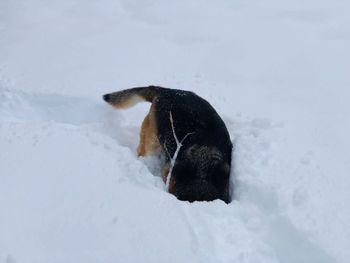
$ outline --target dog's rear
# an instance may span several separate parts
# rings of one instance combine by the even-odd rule
[[[147,101],[152,103],[151,109],[142,124],[140,135],[140,143],[138,151],[141,156],[161,151],[164,155],[168,162],[163,169],[163,175],[167,174],[170,163],[170,156],[174,156],[177,145],[172,130],[172,125],[170,121],[170,112],[173,117],[173,126],[177,136],[180,140],[188,134],[192,134],[184,142],[176,160],[173,171],[170,191],[180,200],[197,201],[207,201],[221,199],[226,202],[230,202],[229,182],[232,146],[229,134],[224,123],[220,117],[208,102],[195,94],[187,91],[170,89],[154,86],[149,86],[124,90],[104,95],[104,100],[119,109],[130,107],[141,101]]]

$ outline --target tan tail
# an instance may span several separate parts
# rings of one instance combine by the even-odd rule
[[[150,86],[146,87],[138,87],[124,90],[112,93],[106,94],[102,97],[106,102],[119,109],[124,109],[129,108],[140,102],[145,101],[152,102],[155,97],[157,97],[164,88],[156,86]]]

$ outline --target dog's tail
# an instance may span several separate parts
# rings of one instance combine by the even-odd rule
[[[140,102],[145,101],[152,102],[162,91],[166,89],[161,87],[155,86],[149,86],[147,87],[139,87],[128,89],[122,90],[117,92],[106,94],[103,97],[104,100],[116,108],[120,109],[124,109],[129,108]]]

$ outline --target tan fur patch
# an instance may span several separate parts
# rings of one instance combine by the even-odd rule
[[[155,103],[152,103],[151,107],[149,112],[145,118],[141,126],[140,135],[140,140],[138,148],[138,155],[140,156],[144,156],[157,153],[157,152],[161,150],[161,146],[159,142],[157,134],[158,134],[157,127],[157,125],[155,113]]]

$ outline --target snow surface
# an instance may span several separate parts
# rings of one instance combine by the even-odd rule
[[[237,1],[102,0],[98,1],[38,0],[0,1],[0,263],[147,262],[332,263],[346,263],[350,261],[350,138],[350,76],[350,31],[349,0]],[[209,100],[226,122],[235,146],[232,177],[234,200],[229,206],[221,201],[188,203],[179,201],[173,196],[166,193],[154,158],[138,159],[136,153],[139,126],[149,107],[147,103],[123,112],[112,109],[102,101],[101,94],[130,87],[149,84],[191,90]]]

